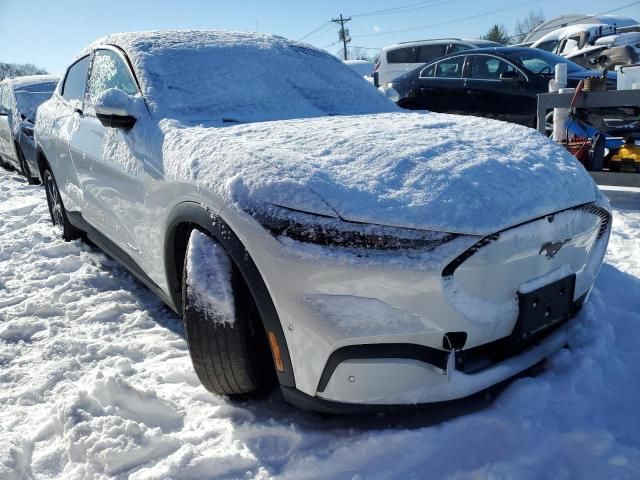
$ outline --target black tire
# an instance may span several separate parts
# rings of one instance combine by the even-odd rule
[[[12,171],[14,170],[13,166],[4,160],[0,154],[0,167],[8,171]]]
[[[219,394],[243,398],[265,393],[274,382],[275,371],[264,331],[253,300],[236,267],[232,266],[231,284],[234,300],[234,309],[235,319],[231,324],[217,321],[217,312],[210,307],[208,312],[197,299],[190,285],[191,276],[188,253],[185,257],[182,285],[183,307],[183,318],[187,342],[194,369],[200,381],[207,390]],[[217,242],[209,237],[213,248],[222,248]]]
[[[81,237],[82,231],[71,224],[68,219],[57,185],[49,167],[46,167],[43,172],[43,181],[52,222],[55,228],[60,230],[62,238],[66,241],[71,241]]]
[[[16,151],[20,165],[20,169],[22,174],[26,178],[29,185],[36,185],[40,183],[39,181],[32,176],[31,171],[20,147],[16,144]]]

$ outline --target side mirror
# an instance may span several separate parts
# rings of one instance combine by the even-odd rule
[[[106,91],[99,96],[94,103],[94,107],[97,118],[104,127],[129,129],[133,127],[136,122],[136,118],[133,114],[133,98],[121,90],[113,88]]]
[[[517,82],[521,81],[521,77],[519,73],[515,71],[508,71],[501,73],[499,77],[500,81],[507,82]]]
[[[9,112],[5,107],[0,106],[0,116],[8,116]]]

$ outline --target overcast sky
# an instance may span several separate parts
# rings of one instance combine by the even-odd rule
[[[378,48],[401,41],[442,37],[478,37],[494,23],[503,23],[511,32],[517,20],[532,11],[542,11],[546,18],[568,13],[591,14],[600,13],[630,4],[634,0],[537,0],[529,1],[483,0],[430,0],[421,2],[413,0],[358,0],[346,2],[327,0],[308,2],[288,0],[274,2],[263,0],[224,2],[200,0],[111,0],[104,2],[89,0],[0,0],[0,61],[38,64],[53,73],[61,73],[75,54],[92,41],[106,34],[119,31],[178,28],[214,28],[270,32],[294,39],[298,39],[317,29],[306,41],[334,53],[339,50],[337,27],[329,20],[341,13],[354,19],[347,25],[353,38],[351,46]],[[640,2],[619,11],[615,13],[640,19]],[[405,28],[411,31],[391,33]],[[380,10],[391,10],[367,15]]]

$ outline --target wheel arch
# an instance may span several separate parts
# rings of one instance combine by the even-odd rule
[[[41,147],[37,144],[36,147],[36,153],[35,151],[36,158],[36,162],[38,167],[40,178],[43,178],[44,169],[49,165],[49,163]]]
[[[182,313],[182,279],[186,250],[190,234],[193,229],[201,230],[220,243],[239,271],[257,307],[265,332],[273,332],[277,340],[284,365],[284,372],[276,371],[280,385],[287,387],[295,387],[295,382],[290,354],[282,326],[270,294],[253,260],[240,240],[224,220],[201,204],[194,202],[182,202],[172,210],[167,223],[164,246],[164,263],[167,281],[172,301],[178,313]]]

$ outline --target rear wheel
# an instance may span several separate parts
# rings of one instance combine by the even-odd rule
[[[79,238],[83,233],[69,222],[57,185],[51,172],[47,166],[43,173],[43,180],[50,214],[54,227],[61,232],[62,238],[66,241],[70,241]]]
[[[39,181],[33,178],[28,164],[20,147],[16,144],[16,150],[18,158],[20,165],[21,173],[26,177],[28,184],[33,185],[39,184]]]
[[[218,394],[238,396],[263,392],[273,383],[275,372],[265,334],[253,300],[237,269],[221,245],[200,231],[193,230],[189,239],[184,267],[182,288],[183,294],[183,317],[187,341],[193,365],[199,379],[206,389]]]

